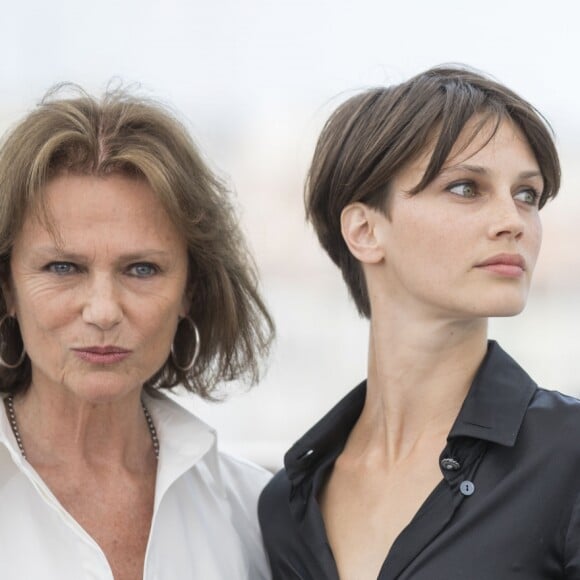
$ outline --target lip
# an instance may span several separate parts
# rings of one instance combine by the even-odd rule
[[[521,276],[526,270],[526,263],[524,258],[519,254],[502,253],[491,257],[477,264],[476,267],[499,275],[512,278]]]
[[[108,345],[106,346],[93,346],[74,348],[71,350],[82,360],[94,364],[113,364],[121,361],[127,358],[131,353],[131,351],[117,346]]]

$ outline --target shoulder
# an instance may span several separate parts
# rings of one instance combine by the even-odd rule
[[[219,452],[218,457],[224,485],[229,492],[240,497],[257,498],[260,493],[272,477],[272,473],[261,467],[249,461],[223,452]]]
[[[283,499],[287,500],[290,493],[290,482],[287,473],[285,469],[281,469],[271,479],[265,487],[260,497],[260,509],[264,506],[271,507],[271,505]]]
[[[562,393],[556,390],[538,387],[531,402],[530,407],[549,409],[562,412],[567,414],[570,413],[574,414],[580,412],[580,400],[576,397]]]
[[[273,543],[279,537],[286,537],[290,529],[294,528],[294,519],[290,511],[290,506],[291,484],[285,469],[282,469],[275,475],[264,489],[259,499],[258,508],[258,514],[260,525],[264,534],[266,544]]]
[[[540,424],[566,425],[572,428],[576,428],[580,434],[580,400],[572,396],[563,394],[555,390],[538,387],[531,400],[528,409],[526,418],[531,419]]]
[[[574,397],[556,391],[543,388],[538,388],[529,404],[523,424],[521,435],[530,441],[534,441],[538,444],[536,448],[539,452],[542,448],[549,452],[557,449],[558,453],[568,453],[580,458],[580,400]]]
[[[231,522],[241,540],[249,560],[249,578],[271,578],[258,521],[257,508],[259,495],[272,476],[270,472],[250,462],[223,452],[218,452],[219,472],[230,509]]]
[[[184,405],[165,397],[152,404],[152,413],[162,429],[160,443],[167,457],[175,457],[178,463],[189,457],[190,468],[185,472],[177,470],[183,474],[184,482],[195,481],[199,487],[193,488],[184,486],[185,493],[195,502],[204,503],[206,516],[226,523],[227,527],[220,529],[219,534],[229,533],[231,538],[235,538],[242,551],[245,562],[245,578],[264,580],[271,578],[258,523],[257,510],[258,497],[272,474],[254,463],[219,450],[217,434],[214,429],[206,424]],[[222,551],[227,549],[227,538],[223,536],[220,544]],[[205,522],[204,526],[211,527],[211,522]]]
[[[555,502],[562,519],[562,535],[566,576],[572,578],[580,577],[580,482],[579,474],[580,470],[580,399],[557,392],[539,387],[530,403],[521,434],[523,441],[529,443],[535,461],[534,472],[550,483],[549,489],[545,488],[542,503],[549,506]]]
[[[250,462],[219,451],[217,434],[213,428],[209,426],[191,411],[189,401],[163,394],[155,398],[147,398],[147,403],[158,432],[164,469],[173,476],[186,473],[192,474],[205,486],[225,498],[238,510],[248,511],[256,508],[258,495],[271,477],[271,473]]]

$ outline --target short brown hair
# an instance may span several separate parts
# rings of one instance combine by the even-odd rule
[[[42,102],[15,127],[5,139],[0,149],[0,275],[5,283],[8,279],[11,248],[28,212],[42,210],[44,206],[43,190],[50,179],[62,172],[101,176],[117,173],[146,180],[187,242],[189,265],[187,293],[191,298],[190,316],[199,328],[201,347],[197,363],[191,371],[180,370],[169,356],[164,366],[144,384],[148,390],[168,388],[181,384],[192,391],[210,399],[217,382],[244,378],[252,383],[258,379],[260,358],[267,353],[274,333],[273,322],[259,293],[255,268],[238,225],[226,188],[207,166],[182,123],[164,107],[153,101],[132,95],[122,90],[111,90],[98,100],[75,86],[66,85],[49,92]],[[31,361],[27,358],[17,369],[0,368],[0,391],[15,393],[25,390],[31,381]],[[184,359],[193,353],[195,345],[191,337],[187,340],[178,329],[174,345]],[[21,337],[7,339],[1,327],[0,352],[16,352],[11,361],[18,357]],[[4,292],[0,290],[0,318],[7,313]]]
[[[362,267],[349,251],[342,237],[340,220],[342,210],[351,203],[361,202],[386,213],[389,186],[394,176],[406,165],[426,150],[430,139],[434,139],[433,151],[424,176],[411,193],[419,193],[437,176],[467,122],[475,115],[482,115],[478,128],[490,122],[496,126],[490,135],[490,140],[502,119],[509,118],[522,130],[537,160],[544,180],[544,188],[539,201],[540,208],[557,194],[560,184],[560,166],[550,126],[535,108],[508,88],[478,72],[459,66],[442,66],[430,69],[399,85],[370,89],[347,100],[331,116],[324,127],[318,141],[306,182],[305,199],[307,216],[313,224],[321,244],[340,269],[360,314],[370,318],[370,305]]]

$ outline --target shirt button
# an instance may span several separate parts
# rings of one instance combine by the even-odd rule
[[[453,458],[447,457],[442,459],[440,463],[443,470],[448,471],[455,471],[459,470],[461,466],[459,462],[455,459]]]
[[[464,480],[460,485],[460,489],[461,493],[465,496],[469,496],[473,494],[475,490],[475,486],[472,482],[468,480]]]

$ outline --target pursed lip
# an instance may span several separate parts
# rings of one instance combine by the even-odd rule
[[[520,268],[522,270],[526,270],[526,264],[525,260],[521,255],[517,254],[501,253],[487,259],[479,263],[478,263],[476,267],[496,266],[511,266]]]
[[[71,349],[77,352],[87,352],[95,354],[100,354],[102,355],[119,353],[117,354],[126,354],[130,352],[130,350],[115,346],[109,345],[104,346],[95,346],[79,347]]]
[[[82,360],[88,363],[93,364],[104,365],[117,363],[125,359],[130,355],[132,351],[117,346],[109,345],[104,346],[93,346],[72,348],[72,351]]]

